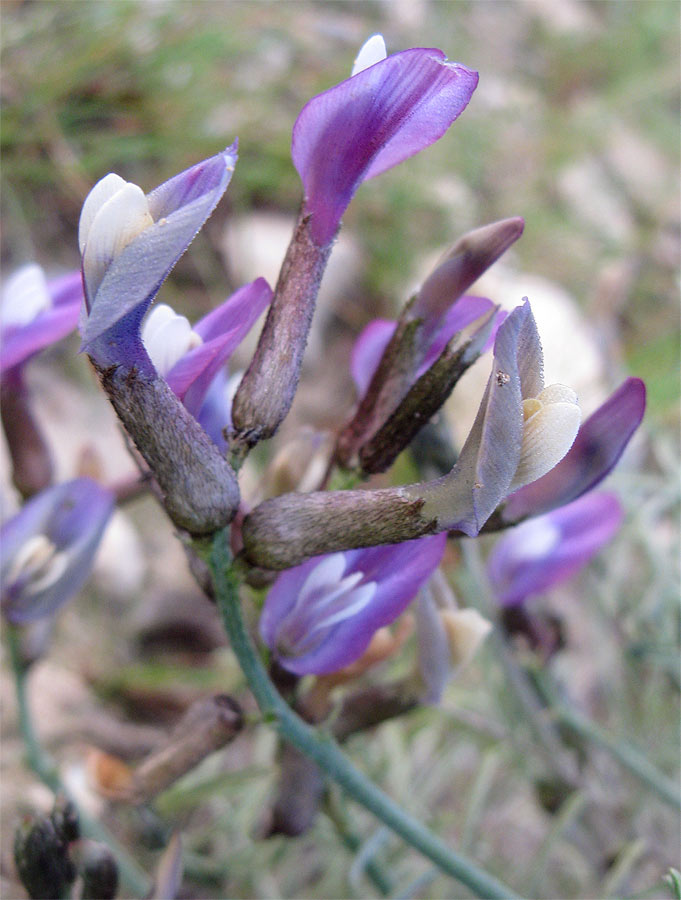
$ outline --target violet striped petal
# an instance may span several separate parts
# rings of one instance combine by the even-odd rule
[[[354,193],[361,182],[387,170],[429,146],[441,137],[466,107],[477,84],[478,74],[459,64],[447,61],[442,51],[435,49],[412,49],[389,56],[309,101],[299,115],[293,129],[292,152],[293,161],[303,183],[307,209],[312,214],[311,233],[313,240],[321,246],[331,240]]]
[[[545,512],[571,502],[597,486],[615,466],[642,420],[645,409],[646,392],[644,382],[637,378],[628,378],[581,426],[570,451],[554,468],[538,480],[521,488],[509,497],[503,511],[503,517],[508,523]]]
[[[315,557],[295,568],[281,574],[267,595],[260,622],[260,635],[283,667],[297,674],[322,674],[338,670],[359,658],[367,648],[375,631],[394,621],[403,611],[440,562],[446,541],[444,534],[405,543]]]
[[[81,327],[83,347],[101,366],[122,364],[137,365],[146,371],[151,368],[139,338],[139,329],[142,318],[168,274],[213,210],[229,184],[236,160],[236,144],[225,151],[199,163],[161,185],[149,194],[146,199],[153,224],[145,227],[119,251],[115,252],[99,284],[97,272],[93,275],[94,281],[88,285],[88,237],[86,229],[83,258],[88,315]],[[92,226],[99,233],[105,229],[95,216]]]
[[[114,507],[114,495],[91,479],[80,478],[45,490],[30,500],[20,512],[6,522],[0,531],[3,548],[0,575],[2,582],[2,611],[8,620],[19,625],[51,614],[80,590],[90,571],[98,545]]]
[[[504,605],[520,604],[529,596],[540,593],[576,574],[610,540],[620,527],[623,515],[619,502],[614,494],[592,493],[547,514],[531,519],[506,533],[497,543],[488,560],[489,578],[500,603]]]

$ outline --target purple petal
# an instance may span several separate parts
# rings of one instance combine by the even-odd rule
[[[76,327],[83,300],[82,276],[79,269],[47,282],[47,286],[53,307],[39,314],[34,320],[22,326],[8,328],[3,331],[0,343],[0,375],[15,366],[27,360],[33,355],[65,337]]]
[[[223,368],[217,374],[210,384],[202,405],[196,417],[199,423],[211,439],[222,452],[227,451],[227,443],[224,434],[224,429],[232,427],[231,412],[231,405],[240,379],[237,373],[231,379]]]
[[[629,378],[581,426],[572,447],[565,457],[548,473],[536,481],[522,488],[509,497],[503,513],[505,521],[516,521],[527,516],[536,515],[566,504],[596,487],[613,469],[643,418],[645,407],[646,394],[644,382],[637,378]]]
[[[360,334],[353,348],[350,364],[351,373],[356,386],[358,395],[362,397],[366,392],[388,344],[395,330],[397,323],[391,320],[378,319],[369,323]]]
[[[89,315],[82,328],[83,349],[95,357],[101,366],[124,362],[132,364],[144,361],[149,365],[138,334],[141,319],[169,273],[211,213],[224,193],[230,181],[236,159],[235,146],[194,166],[155,189],[147,198],[154,223],[130,243],[111,263],[94,297],[87,296]]]
[[[413,375],[412,382],[422,375],[437,359],[455,334],[463,329],[490,310],[494,306],[488,298],[465,296],[454,302],[437,327],[431,330],[426,342],[424,360]],[[360,334],[353,348],[350,365],[351,373],[360,397],[365,394],[387,346],[395,330],[397,323],[391,320],[378,319],[369,323]],[[499,322],[495,327],[491,341],[495,337]]]
[[[0,531],[3,553],[0,574],[3,583],[2,602],[3,612],[12,623],[24,623],[49,615],[79,591],[88,576],[100,540],[114,507],[114,495],[91,479],[81,478],[47,489],[30,500],[20,512],[3,525]],[[16,557],[28,540],[39,535],[46,537],[58,552],[65,554],[67,564],[59,577],[43,589],[33,592],[24,591],[20,583],[8,583]]]
[[[466,107],[477,84],[478,74],[456,63],[448,62],[442,51],[434,49],[411,49],[391,56],[310,100],[301,111],[293,130],[292,157],[304,185],[307,207],[312,214],[311,235],[318,244],[324,245],[332,238],[355,190],[362,181],[375,176],[398,164],[438,140]]]
[[[510,531],[498,541],[488,561],[489,578],[501,604],[508,605],[522,603],[526,597],[542,592],[574,575],[610,540],[619,528],[623,517],[622,509],[615,495],[592,493],[546,515],[529,520]]]
[[[376,592],[370,602],[356,614],[332,627],[319,645],[309,652],[295,658],[278,658],[284,667],[297,674],[323,674],[335,671],[355,661],[364,653],[377,629],[393,622],[404,610],[440,562],[446,542],[446,536],[442,534],[400,544],[345,552],[346,563],[344,577],[357,572],[363,573],[362,583],[375,582],[377,586]],[[284,573],[277,579],[267,598],[261,619],[260,629],[263,640],[272,648],[276,648],[279,625],[291,610],[308,575],[319,563],[322,557],[316,557],[299,566]]]
[[[266,280],[260,278],[240,289],[226,301],[198,322],[194,329],[203,339],[205,343],[186,354],[172,368],[166,377],[167,382],[176,395],[181,398],[189,411],[196,416],[200,409],[213,379],[231,355],[272,299],[272,292]]]
[[[0,374],[25,361],[35,354],[65,337],[74,330],[78,322],[82,301],[82,289],[81,296],[74,302],[62,304],[44,312],[27,325],[12,330],[2,336],[2,346],[0,350]]]
[[[486,298],[466,295],[461,297],[449,308],[438,326],[428,334],[426,331],[427,348],[423,362],[417,372],[415,377],[419,377],[436,361],[455,334],[463,329],[491,310],[494,305],[491,300]]]

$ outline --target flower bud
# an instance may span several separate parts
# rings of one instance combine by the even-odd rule
[[[456,668],[467,665],[492,629],[492,624],[475,609],[468,608],[466,609],[445,609],[440,611],[440,616],[449,644],[452,662]]]
[[[83,272],[90,297],[94,297],[111,262],[139,235],[154,223],[150,212],[147,198],[139,186],[126,182],[114,173],[110,173],[94,186],[84,203],[79,224],[79,242],[83,263]]]

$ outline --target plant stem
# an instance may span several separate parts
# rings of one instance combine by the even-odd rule
[[[337,799],[332,794],[327,800],[324,811],[334,826],[343,843],[354,855],[360,852],[364,842],[352,829],[343,809]],[[369,858],[364,861],[362,866],[365,873],[384,897],[392,892],[392,880],[375,858]]]
[[[556,692],[549,682],[549,677],[540,672],[539,684],[542,691],[552,705],[552,711],[558,721],[565,725],[582,738],[587,740],[611,754],[619,763],[642,782],[661,799],[677,810],[681,810],[681,796],[677,787],[669,778],[658,770],[643,754],[630,744],[608,734],[588,718],[557,698]]]
[[[21,658],[19,630],[12,626],[6,626],[6,631],[15,686],[20,732],[24,742],[26,761],[31,770],[56,794],[60,793],[77,806],[73,797],[62,782],[55,762],[43,749],[36,734],[31,716],[27,693],[27,669]],[[147,875],[117,842],[104,826],[77,807],[80,828],[83,835],[106,845],[115,856],[122,885],[132,894],[142,897],[147,896],[151,883]]]
[[[216,599],[234,652],[264,717],[272,721],[281,736],[307,755],[334,781],[406,842],[432,861],[443,871],[467,887],[479,898],[517,898],[516,894],[485,871],[455,852],[435,835],[398,806],[372,782],[355,768],[330,737],[320,734],[296,715],[282,699],[271,682],[245,627],[239,602],[239,579],[233,567],[225,534],[216,534],[210,559]]]

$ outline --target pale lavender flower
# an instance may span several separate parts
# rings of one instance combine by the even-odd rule
[[[82,276],[79,270],[48,281],[41,267],[36,264],[28,264],[15,272],[4,284],[0,304],[0,376],[26,362],[30,357],[63,338],[75,329],[83,300]]]
[[[301,111],[293,129],[292,156],[304,186],[306,210],[312,214],[311,236],[318,245],[325,245],[331,240],[354,193],[361,182],[380,174],[424,149],[439,139],[466,107],[477,84],[478,75],[462,65],[448,61],[442,51],[435,49],[411,49],[385,57],[385,46],[379,36],[374,36],[360,52],[351,77],[310,100]]]
[[[145,196],[141,189],[112,173],[98,182],[87,197],[81,213],[79,236],[86,301],[86,315],[81,323],[83,347],[101,368],[113,366],[135,367],[143,373],[152,374],[153,370],[140,339],[140,325],[143,317],[168,274],[213,210],[228,186],[236,161],[236,144],[223,152],[195,165],[167,181]]]
[[[573,445],[565,457],[550,471],[532,484],[528,484],[510,496],[503,510],[503,520],[511,522],[542,513],[571,502],[594,488],[612,471],[641,422],[645,411],[646,391],[644,383],[641,379],[630,377],[581,425]]]
[[[378,629],[391,623],[401,614],[440,562],[445,547],[445,535],[438,535],[396,545],[340,552],[314,558],[280,575],[267,596],[260,622],[260,634],[278,662],[288,670],[299,675],[329,673],[349,665],[363,654]]]
[[[101,538],[114,508],[114,495],[92,479],[80,478],[46,489],[34,497],[0,528],[0,537],[3,549],[0,573],[2,584],[2,612],[11,623],[20,624],[30,622],[53,613],[79,591],[88,576]]]
[[[528,597],[545,591],[549,588],[571,577],[584,567],[614,535],[621,525],[623,513],[616,495],[607,493],[592,493],[549,513],[532,519],[507,532],[496,544],[488,560],[488,573],[490,581],[500,603],[505,606],[520,604]]]

